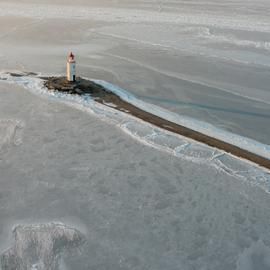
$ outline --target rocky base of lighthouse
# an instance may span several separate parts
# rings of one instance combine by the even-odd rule
[[[47,77],[43,79],[45,79],[45,83],[44,83],[47,88],[51,90],[55,90],[72,94],[95,94],[95,95],[103,93],[103,95],[106,91],[102,86],[98,85],[93,82],[79,77],[73,82],[67,80],[66,77]]]
[[[112,107],[117,110],[125,112],[156,126],[169,131],[186,137],[232,154],[236,156],[253,162],[270,170],[270,160],[224,141],[215,138],[170,121],[148,112],[133,105],[122,99],[117,95],[92,81],[80,78],[78,78],[76,82],[68,82],[65,77],[49,77],[45,79],[44,85],[50,90],[56,90],[73,94],[83,95],[84,94],[90,94],[95,101],[109,107]]]

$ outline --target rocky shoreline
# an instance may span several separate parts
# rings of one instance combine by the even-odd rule
[[[77,95],[89,94],[95,101],[111,108],[108,104],[114,104],[113,108],[120,111],[123,111],[156,126],[169,131],[208,145],[216,148],[236,156],[250,161],[270,170],[270,160],[266,158],[253,153],[221,140],[211,137],[207,135],[167,120],[145,111],[123,100],[118,96],[110,91],[92,81],[80,78],[78,78],[76,82],[68,82],[65,77],[44,77],[44,86],[50,90],[55,90],[72,94],[79,94]]]

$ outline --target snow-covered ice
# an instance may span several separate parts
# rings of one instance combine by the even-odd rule
[[[66,245],[60,245],[59,269],[120,269],[217,270],[270,270],[269,256],[270,242],[269,222],[270,218],[269,173],[253,164],[206,146],[159,129],[113,109],[94,102],[89,96],[78,97],[46,92],[40,79],[27,76],[12,78],[2,72],[0,86],[0,253],[29,244],[31,239],[43,239],[41,228],[55,224],[82,233],[86,241],[78,247],[76,254],[66,252]],[[268,156],[270,132],[270,94],[269,18],[270,4],[268,0],[249,1],[239,0],[226,1],[210,0],[179,1],[85,0],[11,0],[0,2],[0,70],[34,71],[43,74],[64,74],[66,53],[71,49],[76,54],[79,75],[88,78],[96,78],[136,104],[163,116],[235,142],[255,152]],[[33,236],[20,243],[13,238],[12,228],[24,228],[19,232],[22,239],[26,228]],[[23,259],[27,262],[39,247],[35,243]],[[35,260],[31,269],[40,269],[42,260]],[[10,265],[6,270],[15,270]]]
[[[268,88],[270,67],[269,46],[269,26],[268,19],[269,1],[260,0],[255,3],[249,1],[224,3],[217,1],[166,1],[161,5],[156,1],[141,1],[135,5],[128,1],[124,3],[103,0],[97,3],[81,1],[75,4],[70,1],[66,2],[59,0],[54,2],[47,0],[37,4],[30,0],[21,2],[14,0],[8,2],[4,1],[0,2],[1,58],[1,69],[10,68],[33,70],[58,74],[59,70],[63,71],[62,59],[66,56],[63,47],[74,50],[79,59],[79,71],[83,76],[103,79],[130,91],[143,99],[174,112],[204,121],[227,130],[269,145],[270,129],[268,121],[270,115],[269,108],[270,101]],[[68,23],[71,34],[65,31]]]
[[[40,79],[22,77],[16,79],[16,83],[0,82],[0,105],[1,119],[12,119],[23,124],[21,143],[2,153],[0,159],[1,182],[0,201],[1,253],[13,246],[14,240],[10,235],[13,226],[38,224],[42,227],[55,221],[77,228],[85,235],[86,241],[76,256],[70,256],[64,252],[62,255],[61,266],[67,269],[117,269],[121,268],[142,269],[240,269],[267,269],[268,265],[269,240],[269,175],[264,171],[244,161],[165,132],[105,106],[96,104],[88,97],[83,98],[49,93],[40,87]],[[26,255],[25,260],[31,264],[31,258]],[[125,136],[122,130],[130,134]],[[39,266],[38,261],[32,266]]]

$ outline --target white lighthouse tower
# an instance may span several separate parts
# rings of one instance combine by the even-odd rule
[[[75,82],[76,80],[76,64],[75,57],[71,51],[68,56],[67,63],[67,80],[71,82]]]

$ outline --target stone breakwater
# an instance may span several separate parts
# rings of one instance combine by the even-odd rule
[[[232,144],[191,129],[185,126],[180,125],[145,111],[123,100],[119,96],[100,85],[92,81],[80,78],[78,78],[76,82],[68,82],[65,77],[44,77],[44,85],[50,90],[55,90],[72,94],[79,94],[77,95],[89,94],[97,102],[107,106],[112,107],[116,110],[122,111],[138,118],[144,121],[171,132],[178,134],[221,150],[243,159],[250,161],[268,169],[270,169],[270,160],[264,157],[241,148]]]

